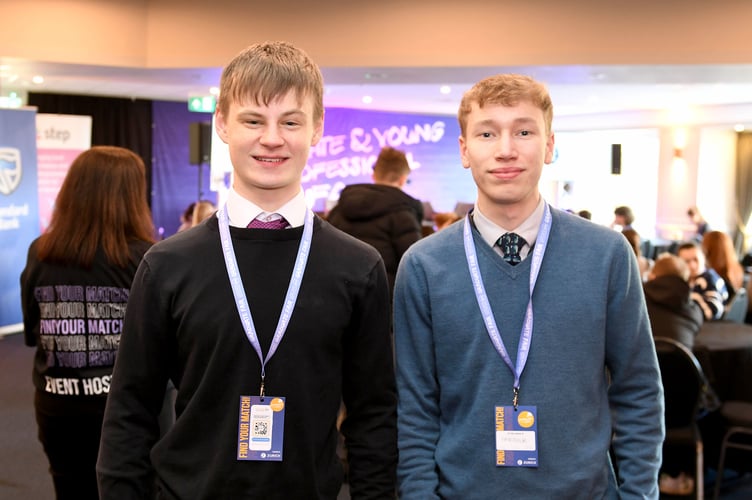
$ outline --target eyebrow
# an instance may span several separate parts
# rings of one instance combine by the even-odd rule
[[[256,111],[250,110],[244,111],[239,111],[237,115],[238,118],[267,118],[264,114]],[[301,116],[305,117],[306,115],[304,111],[300,109],[295,109],[293,110],[286,111],[281,114],[281,118],[283,119],[295,116]]]
[[[518,117],[520,118],[515,118],[512,122],[513,125],[537,125],[537,121],[533,118],[529,117]],[[473,124],[476,126],[482,126],[480,127],[489,126],[496,126],[500,123],[496,120],[492,119],[486,119]]]

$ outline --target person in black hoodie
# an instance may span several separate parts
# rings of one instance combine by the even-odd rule
[[[665,253],[660,256],[655,263],[644,288],[649,318],[654,336],[669,337],[678,341],[692,349],[696,337],[703,323],[703,314],[697,303],[691,299],[691,290],[688,283],[689,275],[689,269],[683,260],[672,254]]]
[[[356,184],[345,187],[342,191],[337,205],[331,210],[327,217],[328,222],[347,233],[375,247],[383,257],[389,281],[390,290],[393,290],[396,273],[400,259],[409,246],[419,240],[422,236],[423,207],[421,201],[410,196],[402,190],[406,183],[410,172],[410,167],[404,152],[390,147],[383,147],[373,167],[373,184]]]

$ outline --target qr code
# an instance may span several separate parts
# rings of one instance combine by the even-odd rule
[[[254,431],[255,435],[264,436],[268,435],[268,423],[266,422],[255,422],[254,425]]]

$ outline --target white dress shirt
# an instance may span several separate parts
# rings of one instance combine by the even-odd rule
[[[254,203],[238,194],[232,187],[229,191],[227,201],[227,212],[231,226],[245,228],[252,220],[257,219],[265,221],[271,221],[284,217],[288,222],[291,227],[296,227],[304,225],[306,210],[308,209],[302,189],[295,197],[274,211],[268,212],[262,209]]]
[[[520,250],[520,255],[521,259],[525,259],[534,245],[537,238],[537,234],[544,214],[545,201],[541,195],[538,205],[528,218],[523,221],[518,227],[509,229],[499,226],[486,217],[478,208],[476,203],[473,213],[473,221],[480,234],[484,241],[492,247],[499,255],[503,255],[503,251],[496,243],[502,235],[508,232],[513,232],[525,239],[526,243]]]

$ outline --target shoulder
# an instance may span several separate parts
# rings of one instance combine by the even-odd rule
[[[379,259],[380,255],[374,247],[350,235],[327,221],[317,217],[314,232],[315,243],[322,245],[326,245],[328,251],[335,255],[345,258],[350,257],[360,257],[368,260]]]
[[[220,246],[219,234],[215,217],[196,226],[177,233],[153,244],[148,249],[143,258],[148,261],[163,260],[181,262],[183,258],[201,253],[203,249],[210,245]],[[206,223],[211,219],[214,223]]]
[[[422,238],[409,247],[402,259],[438,258],[445,261],[454,257],[454,253],[459,252],[464,252],[463,234],[464,226],[467,220],[464,219],[428,236]]]
[[[554,237],[567,240],[568,244],[574,241],[585,243],[588,247],[593,246],[600,248],[615,246],[631,250],[628,242],[624,236],[619,232],[588,220],[576,215],[557,209],[551,208],[552,220],[552,239]]]

